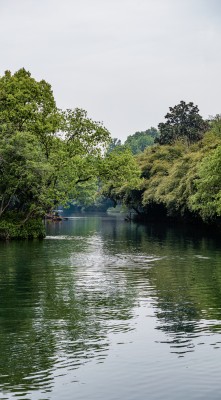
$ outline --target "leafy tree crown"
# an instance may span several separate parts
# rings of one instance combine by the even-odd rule
[[[160,123],[158,127],[160,134],[159,138],[156,138],[155,142],[161,144],[171,144],[178,140],[185,140],[189,144],[196,142],[202,139],[203,135],[207,130],[209,125],[207,121],[206,121],[200,116],[198,106],[193,104],[193,102],[186,103],[182,100],[178,105],[169,108],[169,112],[165,115],[166,123]]]

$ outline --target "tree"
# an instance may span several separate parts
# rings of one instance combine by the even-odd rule
[[[18,132],[28,132],[38,137],[47,158],[49,155],[52,139],[51,139],[58,130],[60,125],[60,114],[57,108],[51,87],[44,79],[38,82],[31,76],[30,72],[22,68],[12,75],[10,71],[6,71],[3,77],[0,78],[0,135],[4,137],[10,137]]]
[[[144,151],[145,149],[146,148],[154,144],[154,139],[156,139],[157,138],[159,134],[156,128],[152,127],[151,128],[146,130],[146,131],[135,132],[135,134],[131,135],[128,136],[125,142],[125,145],[129,147],[134,155]]]
[[[12,210],[22,214],[22,220],[26,220],[34,214],[37,215],[42,214],[47,206],[48,200],[48,184],[53,168],[42,156],[42,152],[37,140],[28,133],[22,133],[18,132],[6,141],[0,140],[0,157],[1,155],[0,168],[1,172],[0,177],[0,217],[7,211]]]
[[[101,188],[101,194],[102,194],[111,199],[117,204],[117,202],[124,202],[128,192],[129,191],[138,187],[140,183],[140,169],[136,160],[131,151],[123,146],[117,146],[112,152],[107,154],[101,161],[100,166],[100,173],[99,173]]]
[[[101,122],[94,121],[87,116],[87,112],[82,109],[77,108],[73,110],[69,109],[62,113],[63,121],[62,119],[61,129],[64,134],[64,137],[68,145],[70,155],[99,155],[103,153],[111,139],[108,131]]]
[[[214,219],[218,216],[221,217],[221,144],[216,149],[211,151],[206,157],[204,157],[198,168],[198,176],[196,180],[196,186],[197,190],[195,194],[190,198],[190,203],[193,210],[198,212],[204,220]]]
[[[138,162],[142,172],[142,177],[144,178],[143,187],[144,190],[142,198],[142,205],[146,207],[147,206],[153,204],[162,204],[166,207],[169,202],[171,208],[171,202],[167,196],[171,197],[171,192],[174,188],[174,186],[178,184],[179,180],[178,179],[171,185],[169,190],[167,192],[167,188],[169,187],[168,181],[170,177],[172,169],[174,164],[182,158],[184,151],[184,146],[180,143],[173,146],[168,145],[162,146],[157,146],[146,149],[144,153],[140,154],[138,157]]]
[[[48,205],[48,194],[50,178],[52,173],[53,167],[48,161],[49,156],[55,140],[56,132],[59,128],[60,120],[60,114],[57,108],[50,85],[43,80],[39,82],[32,78],[30,73],[24,69],[21,69],[13,75],[8,70],[0,80],[0,154],[1,166],[0,189],[0,213],[1,217],[6,213],[14,211],[20,218],[20,223],[25,221],[33,216],[42,215],[43,211]]]
[[[15,222],[17,229],[10,225],[14,235],[21,236],[22,227],[30,220],[41,220],[42,216],[57,204],[67,204],[70,198],[84,197],[93,198],[95,191],[100,160],[110,140],[109,132],[101,124],[88,118],[86,111],[81,109],[69,110],[62,112],[57,109],[50,85],[43,80],[39,82],[34,79],[28,71],[21,69],[13,75],[8,71],[0,79],[0,219],[0,235],[5,236],[1,232],[1,227],[8,226],[5,221]]]
[[[166,114],[165,118],[167,121],[158,125],[158,128],[160,132],[160,136],[154,141],[162,145],[164,144],[171,144],[180,139],[185,141],[188,145],[202,139],[204,133],[208,130],[209,126],[208,122],[203,120],[203,118],[199,115],[199,111],[198,107],[191,102],[186,104],[183,100],[178,105],[169,108],[170,112]]]

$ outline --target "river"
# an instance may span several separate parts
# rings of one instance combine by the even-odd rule
[[[145,400],[220,399],[221,383],[221,238],[192,228],[152,225],[146,226],[124,221],[123,217],[81,214],[66,221],[47,224],[47,238],[41,241],[13,241],[0,244],[0,399],[35,400]]]

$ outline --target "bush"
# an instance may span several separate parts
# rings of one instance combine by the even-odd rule
[[[17,219],[17,222],[14,218],[14,220],[5,219],[5,220],[0,221],[0,240],[17,239],[23,239],[44,238],[45,236],[45,228],[41,219],[31,219],[24,224],[21,224]]]

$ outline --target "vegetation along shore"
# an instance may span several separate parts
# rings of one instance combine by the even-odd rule
[[[0,79],[0,239],[21,238],[41,238],[46,234],[42,219],[58,206],[73,204],[77,207],[104,209],[111,205],[121,204],[129,211],[134,211],[140,220],[158,220],[170,218],[175,220],[203,222],[209,225],[220,225],[221,209],[221,116],[217,115],[205,121],[200,115],[198,107],[191,102],[187,103],[183,101],[168,110],[164,122],[159,123],[158,129],[152,127],[144,131],[129,136],[123,145],[118,138],[112,139],[110,134],[103,124],[89,118],[86,111],[80,108],[63,110],[57,108],[50,84],[42,80],[38,82],[23,68],[13,74],[8,70]]]

